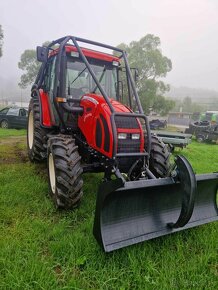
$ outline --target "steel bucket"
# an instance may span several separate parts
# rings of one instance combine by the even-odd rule
[[[93,233],[99,244],[103,247],[104,251],[108,252],[134,244],[144,241],[203,224],[218,220],[217,200],[216,199],[218,187],[218,173],[195,175],[192,170],[191,166],[185,158],[180,156],[177,160],[177,164],[180,175],[179,181],[169,177],[167,178],[132,181],[123,183],[121,179],[109,181],[101,184],[98,191],[94,224]]]

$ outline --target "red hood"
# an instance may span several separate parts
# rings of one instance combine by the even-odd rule
[[[109,98],[110,102],[113,107],[116,113],[117,112],[121,112],[128,113],[132,111],[128,108],[128,107],[123,104],[122,104],[119,102],[111,98]],[[108,108],[109,110],[109,108],[104,98],[103,97],[103,96],[95,94],[87,94],[83,96],[81,100],[85,97],[85,98],[87,97],[91,99],[95,99],[93,101],[95,100],[96,103],[96,101],[100,104],[104,106],[107,106]]]
[[[122,104],[119,102],[113,99],[110,99],[110,101],[112,105],[116,112],[124,112],[128,113],[132,111],[128,108],[128,107],[123,104]]]

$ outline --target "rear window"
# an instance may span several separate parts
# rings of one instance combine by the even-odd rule
[[[7,115],[18,116],[19,116],[19,108],[10,108],[7,113]]]

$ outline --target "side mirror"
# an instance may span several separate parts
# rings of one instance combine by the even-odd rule
[[[36,53],[37,51],[37,60],[40,62],[46,62],[48,58],[48,51],[47,47],[43,47],[37,46]]]

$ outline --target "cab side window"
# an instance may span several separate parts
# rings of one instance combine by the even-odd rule
[[[48,92],[50,97],[53,96],[54,85],[55,77],[55,70],[56,56],[53,57],[49,60],[45,75],[45,79],[44,83],[45,91]]]
[[[24,109],[20,109],[19,116],[24,117],[28,116],[27,115],[27,111]]]
[[[45,92],[48,94],[48,97],[50,100],[51,111],[53,120],[55,124],[58,124],[59,120],[59,118],[56,109],[55,110],[54,100],[53,96],[54,96],[55,75],[56,61],[57,57],[55,56],[51,56],[47,64],[46,72],[45,73],[45,77],[43,85],[44,91]]]

